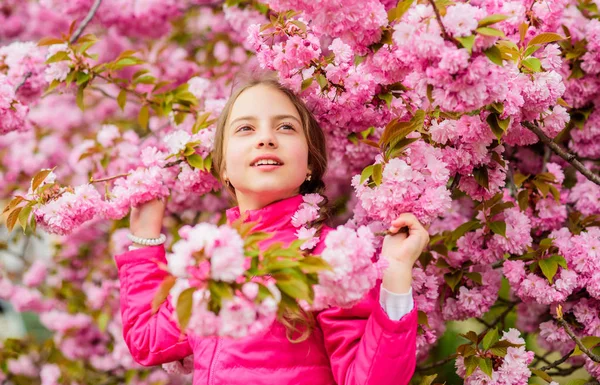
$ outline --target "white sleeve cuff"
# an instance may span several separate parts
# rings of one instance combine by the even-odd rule
[[[379,301],[381,306],[391,320],[396,321],[400,320],[405,315],[412,311],[414,307],[414,302],[412,294],[412,289],[411,287],[407,293],[400,294],[394,293],[387,290],[381,286],[380,289],[380,297]]]

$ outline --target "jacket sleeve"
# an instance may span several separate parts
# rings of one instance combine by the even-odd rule
[[[335,307],[324,310],[317,315],[317,321],[323,333],[326,349],[329,356],[334,378],[338,385],[405,385],[409,383],[414,373],[416,362],[417,311],[416,307],[397,321],[391,320],[382,308],[379,301],[380,281],[363,300],[351,308],[345,309]]]
[[[168,273],[158,267],[159,262],[166,263],[164,245],[145,247],[126,252],[114,257],[118,268],[120,284],[120,307],[123,325],[123,337],[135,361],[144,366],[158,365],[163,363],[180,360],[193,353],[187,337],[181,335],[180,329],[172,318],[174,309],[169,299],[163,302],[156,314],[152,314],[151,303],[159,286]]]

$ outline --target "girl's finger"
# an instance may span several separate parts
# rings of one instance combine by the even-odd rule
[[[392,222],[392,226],[396,228],[407,227],[411,230],[419,230],[423,227],[418,220],[413,214],[407,213],[403,213],[396,219]]]

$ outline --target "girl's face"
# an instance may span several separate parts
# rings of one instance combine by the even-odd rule
[[[298,111],[286,94],[271,86],[259,84],[244,91],[240,94],[233,105],[224,130],[225,174],[235,189],[237,200],[241,211],[261,208],[271,203],[297,194],[308,173],[308,148],[307,141]]]

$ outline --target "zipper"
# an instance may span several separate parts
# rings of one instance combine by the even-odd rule
[[[216,337],[216,346],[214,355],[212,360],[211,365],[209,372],[209,377],[208,381],[209,385],[213,385],[214,383],[214,372],[217,361],[218,356],[221,349],[221,339],[220,337]]]

